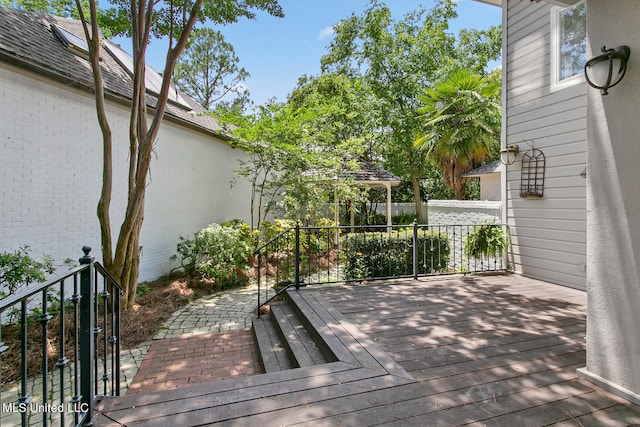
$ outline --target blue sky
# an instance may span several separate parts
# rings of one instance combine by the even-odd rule
[[[270,98],[275,97],[280,101],[285,101],[287,96],[295,87],[299,77],[305,74],[316,75],[320,70],[320,58],[324,55],[331,40],[331,26],[343,19],[348,17],[354,12],[359,16],[370,3],[369,0],[279,0],[285,14],[285,18],[275,18],[263,13],[254,20],[243,20],[235,24],[218,28],[224,34],[227,41],[233,44],[241,64],[252,76],[245,82],[251,94],[251,98],[258,104],[263,104]],[[501,8],[469,0],[458,0],[458,19],[452,23],[450,30],[456,35],[461,28],[487,28],[501,23]],[[401,19],[404,14],[422,4],[428,8],[433,6],[434,0],[387,0],[387,4],[392,11],[394,19]],[[159,42],[153,43],[149,52],[148,62],[155,70],[162,70],[164,66],[164,53]],[[127,49],[127,42],[123,41],[122,46]]]

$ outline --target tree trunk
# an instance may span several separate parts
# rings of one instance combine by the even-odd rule
[[[90,0],[90,26],[87,22],[81,2],[76,0],[76,4],[89,46],[90,58],[95,86],[95,94],[98,119],[103,136],[103,179],[100,198],[96,209],[101,229],[101,241],[104,266],[123,288],[125,295],[124,309],[132,307],[135,301],[140,259],[140,237],[144,216],[144,201],[153,148],[163,119],[169,94],[171,80],[177,59],[184,48],[197,19],[203,0],[195,1],[180,29],[178,40],[170,36],[170,45],[167,53],[161,90],[158,96],[153,118],[150,127],[147,121],[146,86],[145,82],[146,60],[146,50],[151,32],[154,2],[141,0],[131,0],[130,4],[134,70],[129,130],[130,148],[127,207],[114,252],[112,242],[110,218],[110,207],[112,188],[112,136],[106,116],[104,90],[99,59],[100,41],[97,0]],[[173,40],[177,44],[172,48]]]
[[[409,157],[411,180],[413,189],[415,209],[417,219],[419,223],[425,222],[425,218],[423,216],[422,207],[420,182],[421,180],[421,174],[418,173],[413,156],[414,154],[414,150],[410,150]]]
[[[460,176],[457,176],[454,183],[454,190],[456,195],[456,199],[459,200],[466,200],[466,188],[467,178],[464,178]]]
[[[421,196],[421,190],[420,181],[419,177],[412,177],[412,182],[414,197],[416,216],[419,223],[424,223],[425,219],[423,215]]]

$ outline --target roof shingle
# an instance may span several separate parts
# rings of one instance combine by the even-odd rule
[[[24,11],[0,7],[0,60],[76,87],[91,91],[94,89],[93,75],[89,61],[67,49],[61,40],[57,37],[52,29],[54,24],[83,39],[85,38],[81,23],[75,20],[57,17],[52,17]],[[128,71],[103,47],[101,51],[101,65],[105,91],[105,96],[125,102],[130,102],[132,95],[132,78]],[[166,109],[166,117],[226,139],[231,139],[213,117],[202,114],[207,111],[192,100],[188,99],[189,108],[174,102],[168,102]],[[147,105],[153,109],[158,101],[154,94],[147,92]]]

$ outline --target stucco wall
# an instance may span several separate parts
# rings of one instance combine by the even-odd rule
[[[480,199],[484,201],[501,201],[501,173],[494,173],[492,174],[487,174],[480,177]]]
[[[11,67],[0,65],[0,193],[2,200],[0,207],[0,251],[12,251],[23,244],[31,246],[33,256],[51,255],[58,263],[67,258],[77,259],[82,255],[81,246],[90,245],[97,260],[101,260],[99,226],[95,212],[100,189],[102,165],[101,135],[98,127],[92,95],[51,82]],[[165,121],[155,149],[146,199],[145,218],[141,237],[142,253],[140,280],[156,278],[170,269],[169,256],[174,253],[179,235],[189,235],[212,222],[220,222],[235,218],[247,220],[249,215],[249,185],[240,184],[231,188],[229,183],[238,160],[244,153],[208,135]],[[119,228],[126,202],[126,172],[128,165],[128,108],[110,103],[107,110],[114,135],[114,186],[111,210],[113,229]]]
[[[604,97],[595,89],[588,89],[588,175],[587,194],[588,224],[588,264],[587,287],[588,292],[587,337],[587,375],[614,388],[620,388],[640,405],[640,338],[637,331],[640,320],[640,216],[640,194],[638,190],[640,151],[640,71],[640,3],[636,0],[618,0],[613,8],[609,0],[588,0],[588,58],[598,55],[601,46],[614,47],[624,44],[631,48],[631,56],[627,73],[623,81]]]

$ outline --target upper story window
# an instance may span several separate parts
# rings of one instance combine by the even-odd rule
[[[554,7],[551,11],[551,91],[558,90],[583,81],[583,72],[586,59],[586,3],[582,1],[574,6],[567,8]]]

